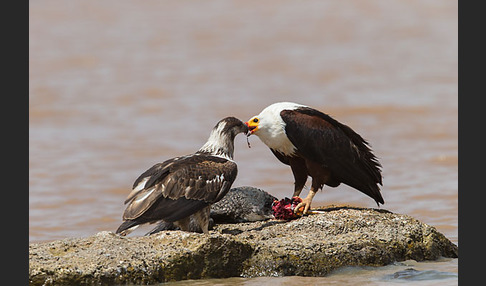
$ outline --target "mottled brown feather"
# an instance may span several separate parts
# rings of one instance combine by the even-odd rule
[[[161,168],[159,164],[154,165],[147,173],[156,184],[150,185],[148,189],[144,188],[131,198],[123,216],[124,220],[137,218],[150,208],[155,203],[166,203],[166,200],[158,200],[161,198],[175,200],[182,198],[189,200],[197,200],[207,204],[215,203],[217,198],[221,198],[229,189],[224,182],[232,184],[237,174],[237,167],[235,162],[226,159],[209,155],[198,154],[196,155],[181,157],[170,164],[165,164],[166,168]],[[221,173],[225,179],[216,179]]]

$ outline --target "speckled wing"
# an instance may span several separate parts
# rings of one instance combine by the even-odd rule
[[[135,196],[142,197],[144,196],[141,194],[146,194],[150,193],[155,185],[165,178],[170,170],[170,166],[175,162],[183,158],[184,157],[177,157],[167,160],[162,163],[158,163],[153,166],[149,169],[140,175],[135,181],[133,185],[131,193],[129,194],[124,202],[126,204],[132,200]]]
[[[155,165],[144,173],[135,181],[133,189],[126,201],[127,207],[123,215],[123,220],[132,220],[138,218],[149,221],[156,220],[175,221],[183,218],[221,199],[229,190],[237,175],[237,166],[235,162],[220,157],[202,154],[194,154],[181,157],[177,157]]]

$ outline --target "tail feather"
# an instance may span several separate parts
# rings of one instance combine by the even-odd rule
[[[384,200],[381,194],[379,187],[375,184],[372,184],[370,188],[371,191],[369,195],[374,199],[378,206],[379,207],[380,205],[381,204],[379,203],[384,204]]]
[[[118,228],[115,233],[124,236],[130,233],[138,227],[140,223],[138,221],[134,220],[126,220],[128,221],[124,221]]]
[[[148,236],[162,231],[169,230],[175,230],[180,229],[172,222],[170,222],[160,221],[153,229],[145,234],[145,236]]]

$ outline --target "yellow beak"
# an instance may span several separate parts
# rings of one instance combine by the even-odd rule
[[[248,127],[250,134],[252,134],[258,130],[258,123],[256,123],[252,120],[250,120],[246,122],[246,124]]]

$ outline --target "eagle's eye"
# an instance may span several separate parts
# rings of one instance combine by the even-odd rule
[[[254,123],[258,123],[259,119],[258,118],[254,118],[253,121]]]

